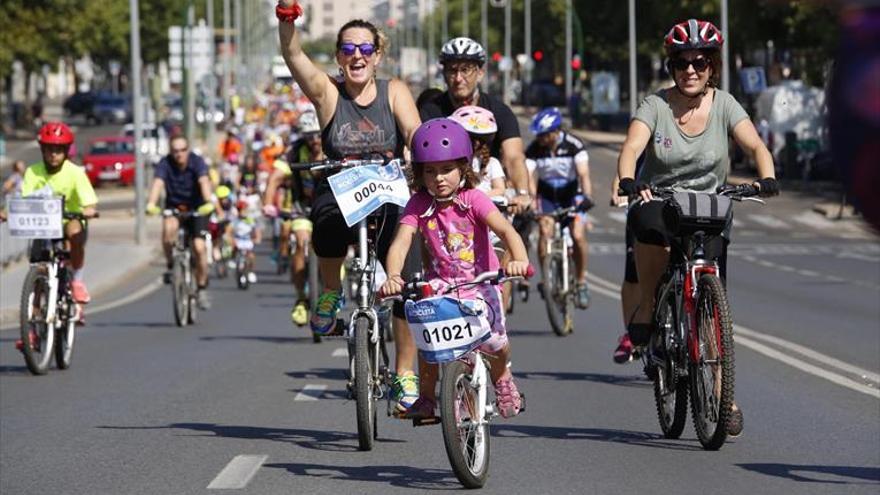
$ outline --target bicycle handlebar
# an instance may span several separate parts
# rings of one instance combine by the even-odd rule
[[[728,197],[735,201],[740,201],[751,198],[755,201],[763,202],[764,201],[754,198],[760,194],[760,190],[752,184],[747,183],[736,185],[723,185],[718,187],[715,194]],[[658,196],[662,198],[666,198],[670,197],[678,191],[671,187],[652,186],[650,188],[652,195]],[[626,192],[619,188],[618,195],[625,196]]]
[[[334,160],[330,159],[313,162],[299,163],[290,165],[291,171],[300,171],[305,170],[316,171],[341,168],[346,168],[367,165],[383,165],[387,163],[386,159],[380,158],[374,159],[350,159]]]
[[[470,281],[452,285],[439,292],[439,295],[445,295],[462,288],[470,287],[486,283],[497,285],[508,281],[526,278],[530,278],[535,274],[535,270],[533,266],[529,264],[525,277],[521,276],[507,276],[503,269],[483,272]],[[391,300],[405,300],[425,296],[422,292],[422,288],[431,285],[426,281],[417,279],[406,283],[400,294],[385,296],[380,295],[380,302]]]

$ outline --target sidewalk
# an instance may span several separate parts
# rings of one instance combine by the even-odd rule
[[[137,245],[134,241],[134,218],[126,211],[113,211],[89,223],[89,238],[86,249],[85,280],[94,301],[117,290],[122,282],[134,278],[160,256],[160,247],[158,241],[161,230],[160,218],[149,218],[146,225],[145,244]],[[29,269],[29,264],[25,261],[12,264],[0,274],[0,327],[6,326],[18,320],[21,287]]]

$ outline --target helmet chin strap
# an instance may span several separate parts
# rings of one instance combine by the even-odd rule
[[[437,203],[457,202],[458,198],[457,193],[459,189],[465,185],[465,180],[463,177],[459,183],[459,187],[449,195],[444,197],[440,197],[436,196],[433,192],[426,188],[427,192],[433,197],[432,203],[429,207],[420,217],[427,217],[431,215],[436,209]],[[462,203],[458,202],[461,207]]]

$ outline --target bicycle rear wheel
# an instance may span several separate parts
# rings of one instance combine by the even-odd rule
[[[374,375],[372,354],[370,338],[370,320],[364,316],[359,316],[355,322],[355,343],[354,376],[357,427],[358,433],[359,449],[365,451],[372,450],[374,439],[377,435],[376,416],[376,406],[373,394],[374,386],[373,379]]]
[[[194,324],[197,322],[198,312],[198,287],[195,274],[195,266],[196,262],[194,257],[191,253],[188,258],[190,260],[188,268],[186,272],[187,288],[189,297],[188,300],[188,324]]]
[[[652,337],[651,354],[652,365],[656,367],[654,375],[654,393],[656,408],[660,425],[665,438],[676,439],[682,434],[687,418],[688,390],[688,379],[680,373],[679,352],[673,345],[673,339],[680,323],[677,317],[674,297],[670,295],[658,303],[657,333]]]
[[[476,417],[478,409],[478,391],[471,382],[471,367],[462,361],[455,361],[445,365],[441,382],[440,408],[444,443],[451,466],[458,480],[467,488],[480,488],[487,482],[490,456],[490,432],[487,424],[482,418]]]
[[[573,301],[569,294],[561,292],[562,272],[561,259],[559,254],[548,254],[545,260],[544,272],[546,276],[544,283],[544,300],[552,330],[559,336],[567,336],[572,332],[573,328],[572,316],[573,312]]]
[[[696,315],[696,322],[698,329],[699,362],[691,364],[690,377],[692,413],[694,425],[699,440],[705,450],[717,450],[725,443],[727,436],[726,427],[734,399],[734,353],[731,316],[725,290],[719,278],[712,275],[701,275],[697,288],[698,295]]]
[[[20,303],[20,332],[22,343],[22,349],[27,367],[32,374],[41,375],[47,373],[53,350],[55,334],[54,326],[47,323],[49,300],[51,296],[49,288],[49,281],[46,267],[37,265],[30,268],[23,284]]]
[[[189,289],[187,281],[185,261],[185,257],[178,254],[175,257],[173,268],[172,289],[174,314],[176,324],[181,327],[186,326],[189,321]]]

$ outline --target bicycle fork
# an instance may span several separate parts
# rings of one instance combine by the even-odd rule
[[[59,266],[57,262],[52,262],[47,265],[48,271],[48,283],[49,287],[48,300],[48,304],[46,316],[46,324],[54,327],[57,326],[57,308],[59,281],[58,276]]]

